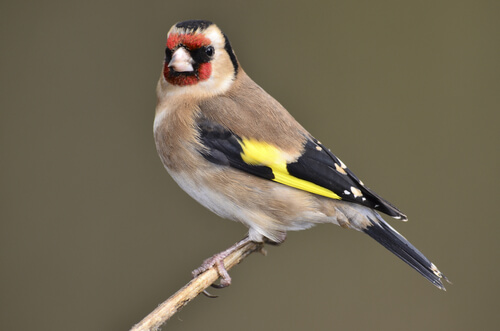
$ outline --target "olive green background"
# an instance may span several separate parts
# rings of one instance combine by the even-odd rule
[[[369,186],[402,209],[409,216],[410,222],[389,221],[431,259],[454,283],[441,292],[370,238],[362,234],[326,224],[307,231],[289,233],[288,239],[281,247],[269,247],[267,257],[255,254],[231,271],[234,285],[224,290],[211,290],[220,296],[214,300],[202,296],[193,301],[162,328],[169,330],[492,330],[498,327],[500,260],[498,201],[499,196],[500,8],[499,1],[304,1],[59,1],[1,1],[0,6],[0,84],[0,330],[127,330],[190,279],[190,273],[203,259],[227,247],[245,235],[244,227],[211,214],[188,196],[169,177],[156,154],[152,133],[156,83],[161,70],[167,31],[177,21],[199,18],[215,21],[229,37],[243,67],[252,78],[280,101],[304,126],[333,151]]]

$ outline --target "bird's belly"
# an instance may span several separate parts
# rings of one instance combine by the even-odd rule
[[[184,172],[169,171],[172,177],[183,190],[205,207],[221,217],[240,222],[247,226],[251,233],[257,233],[274,241],[280,242],[284,238],[283,234],[287,231],[295,231],[309,228],[318,223],[330,222],[335,223],[335,215],[327,215],[318,204],[319,200],[312,198],[309,193],[274,182],[262,179],[231,169],[222,169],[218,171],[199,171],[197,175],[191,176]],[[318,197],[321,201],[328,198]],[[251,184],[244,181],[251,179]]]
[[[238,204],[227,197],[223,192],[212,189],[203,183],[205,181],[201,178],[192,178],[181,172],[176,172],[170,171],[167,167],[167,169],[171,176],[182,189],[203,206],[221,217],[237,221],[244,221],[245,218]]]

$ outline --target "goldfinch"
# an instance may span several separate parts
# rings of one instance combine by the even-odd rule
[[[221,261],[232,251],[247,241],[280,243],[285,240],[287,231],[303,230],[320,223],[331,223],[366,233],[400,258],[440,289],[444,289],[442,279],[447,279],[425,256],[381,218],[378,211],[401,220],[408,219],[401,211],[368,188],[348,169],[344,163],[300,125],[285,108],[252,80],[241,67],[226,35],[212,22],[204,20],[191,20],[175,24],[168,32],[163,69],[157,87],[158,102],[154,122],[154,135],[157,151],[167,171],[182,189],[204,206],[221,217],[243,223],[249,229],[248,236],[229,249],[206,260],[200,268],[194,271],[196,275],[215,265],[221,277],[221,286],[228,286],[231,280]]]

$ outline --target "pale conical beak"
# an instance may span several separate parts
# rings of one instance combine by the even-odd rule
[[[168,63],[168,67],[178,72],[191,72],[194,70],[192,65],[194,62],[191,56],[187,50],[183,47],[180,47],[173,53],[171,61]]]

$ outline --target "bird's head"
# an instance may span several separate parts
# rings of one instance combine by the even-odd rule
[[[165,54],[165,59],[162,77],[169,84],[176,87],[184,87],[196,85],[201,85],[204,89],[214,91],[222,89],[227,89],[238,73],[239,65],[228,39],[216,25],[209,21],[203,20],[191,20],[178,23],[173,26],[168,33]]]

